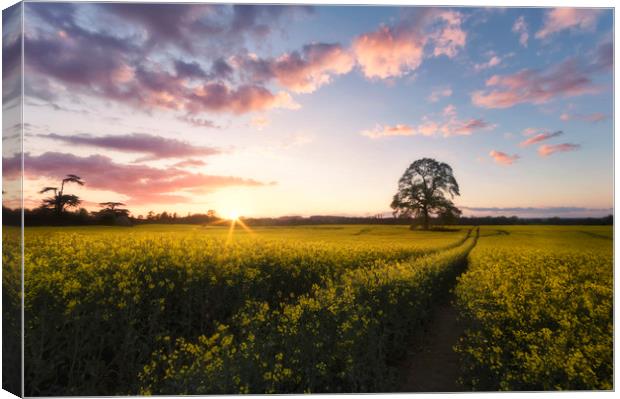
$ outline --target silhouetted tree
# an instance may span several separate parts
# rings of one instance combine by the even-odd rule
[[[100,223],[116,225],[132,225],[131,221],[129,217],[130,210],[118,207],[126,205],[120,202],[104,202],[99,204],[103,208],[96,215],[100,222]]]
[[[435,215],[446,218],[456,217],[462,213],[447,196],[448,195],[452,198],[456,195],[460,195],[458,183],[453,175],[452,169],[448,164],[439,162],[430,158],[424,158],[415,161],[408,167],[400,179],[398,185],[398,191],[394,196],[391,205],[395,217],[421,217],[424,229],[428,229],[431,215]]]
[[[54,195],[43,200],[42,203],[42,208],[53,209],[56,215],[60,216],[66,207],[76,207],[80,205],[81,201],[78,196],[70,194],[64,194],[64,187],[66,183],[75,183],[79,185],[84,185],[84,181],[77,175],[69,174],[62,180],[60,188],[56,187],[46,187],[41,190],[40,194],[53,191]]]
[[[104,203],[99,203],[99,205],[104,208],[99,212],[102,212],[112,214],[116,216],[127,216],[129,215],[129,211],[128,209],[118,208],[120,206],[125,206],[126,204],[119,202],[102,202]]]

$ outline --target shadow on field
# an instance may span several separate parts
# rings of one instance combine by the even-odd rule
[[[584,234],[590,237],[595,238],[609,240],[613,240],[613,236],[609,236],[592,232],[584,231],[580,231],[580,233]]]
[[[506,230],[496,229],[492,232],[491,232],[484,234],[480,234],[480,237],[503,236],[506,235],[511,235],[509,234],[511,233]]]

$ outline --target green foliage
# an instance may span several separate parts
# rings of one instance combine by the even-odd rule
[[[408,167],[398,182],[398,192],[394,195],[391,206],[394,210],[394,215],[404,217],[422,217],[424,229],[429,229],[430,215],[436,215],[444,222],[452,222],[462,213],[447,196],[453,197],[460,194],[458,184],[453,174],[452,168],[447,163],[442,163],[430,158],[424,158],[415,161]]]
[[[463,317],[470,321],[470,328],[457,347],[463,358],[465,369],[465,382],[476,390],[544,390],[613,389],[613,261],[609,228],[597,228],[571,227],[567,228],[521,227],[515,228],[486,229],[482,234],[479,245],[470,255],[469,269],[460,279],[456,289],[458,301]]]

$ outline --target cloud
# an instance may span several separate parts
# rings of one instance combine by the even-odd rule
[[[169,158],[178,158],[190,156],[210,156],[220,154],[221,150],[214,147],[207,147],[195,146],[187,142],[143,133],[137,133],[122,135],[93,136],[85,134],[66,136],[53,133],[46,135],[38,135],[41,137],[63,142],[72,145],[87,146],[123,152],[147,154],[139,161],[145,161]]]
[[[425,47],[429,47],[434,57],[445,55],[451,58],[456,56],[459,50],[465,47],[467,33],[461,29],[462,19],[462,14],[458,12],[436,8],[420,10],[415,16],[393,26],[382,25],[375,31],[363,34],[355,38],[352,47],[354,53],[364,75],[370,79],[376,78],[381,79],[400,77],[417,69],[421,64],[425,54]]]
[[[203,118],[195,117],[188,114],[188,115],[179,116],[177,119],[184,122],[188,123],[196,127],[204,128],[208,128],[219,129],[220,127],[214,122],[210,120]]]
[[[536,133],[542,129],[531,127],[527,127],[529,128],[525,128],[522,132],[523,135],[528,136]]]
[[[409,136],[417,134],[417,131],[412,127],[408,125],[403,124],[399,124],[392,126],[386,125],[384,126],[377,124],[374,129],[362,131],[360,134],[369,138],[374,139],[383,137],[400,136]]]
[[[503,152],[502,152],[494,150],[490,151],[489,156],[493,158],[496,163],[506,165],[510,165],[512,164],[520,158],[518,155],[509,155]]]
[[[452,89],[449,87],[437,87],[439,88],[434,88],[431,93],[428,97],[427,100],[433,103],[438,102],[441,98],[446,97],[450,97],[453,93]]]
[[[545,132],[537,134],[536,135],[529,138],[520,143],[521,148],[522,147],[526,147],[552,138],[557,137],[563,134],[563,132],[561,131],[556,131],[554,132]]]
[[[540,156],[548,156],[558,152],[564,152],[575,151],[580,149],[580,145],[568,143],[552,145],[543,145],[538,148],[538,152]]]
[[[186,159],[188,160],[181,161],[174,164],[172,166],[181,168],[190,167],[196,167],[205,166],[208,164],[207,163],[201,160],[193,159]]]
[[[394,77],[399,77],[418,68],[422,62],[425,40],[414,33],[401,29],[385,26],[381,26],[377,31],[364,34],[355,39],[353,46],[353,50],[365,76],[369,78],[375,78],[384,79]]]
[[[442,112],[444,119],[438,120],[433,120],[428,117],[424,117],[421,123],[416,126],[404,124],[399,124],[391,126],[377,124],[374,129],[360,132],[361,135],[374,139],[396,136],[412,136],[416,135],[427,136],[443,135],[443,137],[447,137],[459,135],[471,135],[474,131],[494,129],[496,125],[491,124],[484,120],[479,118],[460,120],[457,118],[456,109],[453,105],[447,105]]]
[[[47,178],[57,180],[61,179],[68,173],[74,173],[79,175],[86,181],[86,188],[90,189],[111,191],[129,197],[124,201],[131,205],[154,203],[168,203],[191,202],[191,195],[198,193],[207,193],[224,187],[235,186],[257,187],[266,185],[256,180],[230,176],[218,176],[194,173],[175,168],[160,169],[144,165],[128,165],[116,163],[108,157],[100,155],[93,155],[86,157],[81,157],[70,154],[57,152],[47,152],[37,156],[33,156],[28,153],[24,153],[25,173],[26,178]],[[11,178],[19,176],[19,168],[15,166],[14,158],[3,158],[3,167],[6,178]]]
[[[124,4],[107,4],[101,8],[123,19],[136,22],[147,31],[147,43],[140,39],[140,34],[123,29],[124,35],[80,26],[75,13],[79,6],[67,4],[38,4],[27,7],[44,23],[29,30],[26,36],[26,69],[29,73],[28,95],[43,96],[46,101],[53,101],[55,87],[73,94],[81,94],[128,104],[147,111],[157,108],[195,114],[204,112],[240,114],[277,108],[298,109],[299,105],[285,91],[273,92],[258,84],[239,83],[236,87],[223,81],[230,78],[232,68],[220,57],[214,59],[211,71],[207,72],[200,63],[180,58],[176,59],[169,53],[150,58],[148,42],[152,39],[180,40],[196,33],[187,32],[187,25],[200,22],[199,15],[228,12],[232,9],[206,5]],[[246,17],[246,21],[256,21],[259,15],[265,18],[272,13],[279,15],[284,12],[273,7],[264,10],[260,8],[252,8],[254,17]],[[192,44],[181,45],[186,52],[191,52]],[[242,7],[233,12],[246,9]]]
[[[558,97],[573,97],[588,94],[593,94],[601,91],[601,87],[595,85],[592,81],[592,74],[608,69],[612,64],[609,54],[610,49],[606,44],[598,47],[595,61],[587,65],[574,58],[570,58],[561,63],[544,70],[525,69],[510,75],[494,75],[486,81],[487,89],[475,91],[471,94],[472,103],[480,107],[491,108],[506,108],[523,103],[542,104]]]
[[[275,94],[262,86],[252,85],[242,85],[235,89],[230,88],[226,85],[221,83],[207,83],[195,89],[184,98],[174,98],[170,101],[184,100],[183,108],[192,113],[197,113],[206,111],[225,112],[237,114],[266,110],[274,108],[299,109],[300,105],[294,101],[290,94],[282,91]],[[166,97],[163,101],[167,101]]]
[[[603,113],[579,114],[570,114],[567,112],[565,112],[560,115],[560,119],[563,121],[578,120],[587,122],[596,123],[603,121],[609,118],[609,116]]]
[[[594,9],[561,7],[563,8],[555,8],[546,13],[543,26],[534,36],[538,39],[543,39],[553,34],[567,29],[578,30],[591,30],[595,28],[597,20],[602,11]]]
[[[499,56],[495,55],[492,55],[488,61],[483,63],[477,64],[474,65],[474,69],[478,72],[487,69],[497,66],[501,64],[502,60]]]
[[[230,49],[232,45],[240,45],[245,37],[263,39],[275,29],[286,19],[313,12],[313,8],[308,6],[249,5],[183,4],[141,4],[111,3],[99,5],[100,11],[140,27],[146,37],[145,44],[148,48],[166,45],[178,47],[191,53],[197,52],[199,48],[209,45],[213,51],[212,43],[221,43],[221,47]],[[206,38],[211,40],[199,40]]]
[[[302,50],[286,53],[274,59],[261,59],[254,55],[243,57],[235,57],[238,68],[248,74],[255,81],[263,82],[274,79],[283,87],[297,93],[312,93],[322,86],[331,82],[333,76],[349,73],[355,64],[355,60],[351,53],[339,44],[321,43],[311,43],[303,46]]]
[[[456,108],[453,104],[449,104],[442,110],[442,114],[447,117],[455,117],[456,115]]]
[[[260,115],[255,117],[250,121],[250,124],[259,130],[263,130],[265,128],[270,125],[271,122],[267,117]]]
[[[495,126],[480,118],[479,118],[462,121],[453,121],[447,124],[442,127],[442,131],[444,132],[444,136],[459,135],[469,135],[475,131],[494,128]]]
[[[187,62],[180,60],[174,60],[174,66],[176,71],[176,75],[180,78],[184,79],[199,78],[206,78],[207,74],[197,62]]]
[[[463,15],[459,12],[448,10],[437,13],[436,18],[441,21],[439,29],[430,35],[430,37],[434,44],[433,56],[445,55],[451,58],[455,57],[460,49],[464,48],[466,42],[467,34],[461,27],[463,19]]]
[[[529,35],[528,30],[528,26],[523,16],[519,16],[513,25],[512,30],[515,33],[519,34],[519,42],[523,47],[527,47],[528,43]]]

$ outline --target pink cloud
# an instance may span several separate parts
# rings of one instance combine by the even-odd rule
[[[528,136],[536,133],[542,129],[531,127],[527,127],[529,128],[525,128],[522,132],[523,135]]]
[[[374,139],[383,137],[400,136],[410,136],[416,134],[416,131],[411,126],[402,124],[396,124],[398,125],[390,126],[386,125],[384,126],[380,125],[376,125],[374,129],[361,132],[361,135]]]
[[[517,155],[509,155],[503,152],[492,150],[489,154],[494,160],[496,163],[506,165],[510,165],[517,161],[520,157]]]
[[[438,102],[441,98],[446,97],[450,97],[453,93],[452,89],[449,87],[440,87],[432,90],[431,94],[428,97],[428,101],[432,102],[433,103]]]
[[[323,85],[330,83],[333,75],[339,75],[348,73],[353,68],[355,61],[352,55],[338,44],[329,44],[316,43],[304,46],[301,54],[297,52],[285,54],[276,59],[273,65],[273,72],[278,82],[283,86],[295,92],[302,93],[309,93],[313,92]]]
[[[472,103],[480,107],[491,108],[506,108],[523,103],[542,104],[558,97],[571,97],[600,92],[601,88],[592,83],[591,74],[610,68],[611,64],[608,54],[609,49],[606,44],[598,48],[598,55],[593,63],[586,65],[580,63],[577,59],[571,58],[559,64],[544,70],[525,69],[510,75],[495,75],[488,79],[485,84],[488,89],[475,91],[471,95]]]
[[[474,65],[474,69],[477,71],[480,71],[494,67],[500,64],[501,64],[502,60],[499,56],[495,55],[492,55],[490,59],[486,62]]]
[[[586,122],[597,123],[602,121],[608,119],[608,115],[603,113],[581,114],[570,114],[565,112],[560,115],[560,119],[564,121],[575,120],[585,121]]]
[[[456,108],[453,104],[449,104],[443,109],[442,114],[447,117],[452,117],[456,116]]]
[[[287,92],[279,92],[275,94],[261,86],[253,85],[243,85],[235,89],[231,89],[223,83],[208,83],[193,90],[191,94],[187,97],[189,101],[184,104],[186,109],[191,113],[196,113],[207,111],[227,112],[237,114],[241,114],[254,111],[260,111],[275,108],[297,109],[300,107]],[[170,101],[175,101],[174,96]]]
[[[490,123],[480,118],[464,120],[457,119],[456,107],[449,105],[441,112],[444,119],[437,121],[433,120],[428,117],[424,117],[422,123],[416,126],[401,124],[393,126],[384,126],[378,125],[372,130],[361,131],[361,135],[374,139],[393,136],[412,136],[416,135],[429,136],[433,136],[441,134],[445,137],[460,135],[469,135],[476,131],[493,129],[496,125]]]
[[[527,47],[529,37],[528,28],[527,24],[523,16],[519,16],[513,25],[512,30],[515,33],[519,34],[519,42],[523,47]]]
[[[520,143],[521,148],[522,147],[526,147],[552,138],[557,137],[563,134],[563,132],[561,131],[557,131],[555,132],[545,132],[537,134],[536,135],[529,138]]]
[[[574,29],[589,30],[593,29],[596,25],[597,20],[601,12],[595,9],[577,8],[561,7],[563,8],[555,8],[546,13],[543,26],[535,35],[539,39],[544,39],[550,35],[566,29]]]
[[[212,147],[196,146],[184,141],[147,134],[138,133],[119,135],[92,136],[87,134],[77,135],[61,135],[52,133],[47,135],[38,135],[41,137],[63,142],[72,145],[94,147],[123,152],[147,154],[142,160],[153,160],[165,158],[176,158],[190,156],[210,156],[220,154],[222,150]]]
[[[442,127],[442,131],[444,131],[444,136],[459,135],[469,135],[478,130],[490,129],[496,126],[482,119],[478,118],[476,119],[471,119],[463,121],[454,120],[447,124]]]
[[[434,8],[422,11],[413,18],[396,26],[381,26],[376,31],[363,34],[357,37],[354,41],[352,47],[358,63],[366,77],[383,79],[399,77],[414,71],[420,66],[425,55],[425,47],[429,47],[434,57],[445,55],[451,58],[455,56],[465,45],[467,34],[461,27],[463,14],[453,11]]]
[[[377,31],[364,34],[355,39],[353,46],[353,50],[365,76],[369,78],[378,78],[383,79],[393,77],[399,77],[418,68],[422,61],[425,39],[414,32],[410,32],[395,28],[385,26],[381,26]]]
[[[557,152],[564,152],[575,151],[580,149],[580,145],[568,143],[553,145],[543,145],[539,147],[538,152],[540,156],[548,156]]]
[[[232,62],[241,74],[253,81],[264,83],[271,80],[275,80],[281,86],[298,93],[310,93],[315,91],[320,87],[331,82],[333,76],[345,74],[351,71],[355,63],[355,59],[349,50],[344,48],[339,44],[314,43],[303,46],[302,50],[285,53],[276,58],[261,58],[254,54],[250,54],[232,57]]]
[[[116,163],[110,158],[102,155],[93,155],[86,157],[81,157],[66,153],[52,152],[47,152],[37,156],[33,156],[28,153],[24,154],[25,176],[29,178],[47,178],[57,180],[69,173],[79,174],[86,181],[86,188],[110,191],[129,197],[126,202],[130,204],[191,202],[191,194],[211,192],[220,188],[232,186],[262,186],[266,184],[250,179],[231,176],[217,176],[190,172],[175,168],[160,169],[144,165],[128,165]],[[12,158],[3,158],[4,173],[7,178],[18,177],[19,170]]]
[[[181,161],[174,164],[172,165],[175,167],[183,168],[190,167],[199,167],[208,165],[204,161],[196,159],[189,159],[187,160]]]
[[[461,28],[462,20],[462,14],[455,11],[448,10],[446,11],[442,11],[437,14],[437,19],[444,22],[444,23],[436,32],[431,34],[431,37],[434,42],[435,47],[433,52],[434,56],[446,55],[450,58],[455,57],[460,49],[464,48],[467,36],[466,32]]]

